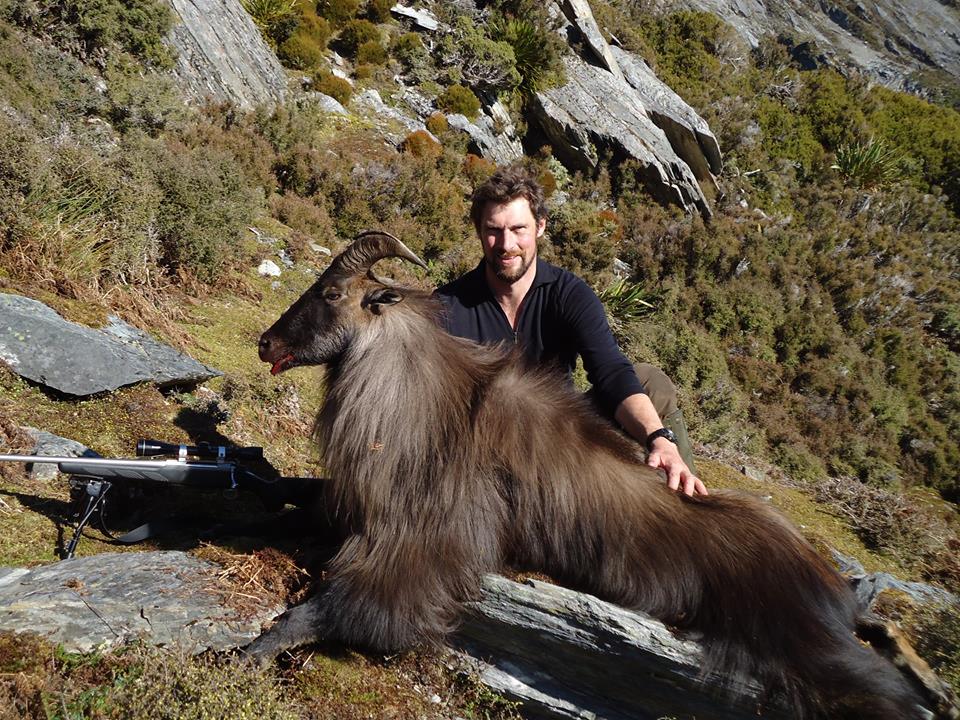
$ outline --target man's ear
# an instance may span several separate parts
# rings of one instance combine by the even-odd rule
[[[364,306],[368,307],[375,314],[382,314],[384,308],[401,302],[404,298],[403,292],[395,288],[379,288],[368,293],[364,300]]]
[[[537,232],[536,237],[539,238],[543,236],[545,230],[546,224],[546,218],[542,218],[537,221]]]

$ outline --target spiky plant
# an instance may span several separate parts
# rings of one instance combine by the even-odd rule
[[[611,329],[618,338],[622,338],[628,325],[633,321],[654,311],[657,307],[648,300],[654,298],[640,285],[621,279],[601,291],[598,296],[605,306]]]
[[[888,185],[896,181],[900,175],[899,163],[900,155],[882,139],[871,138],[866,141],[841,145],[836,152],[836,162],[831,167],[839,172],[848,183],[856,187],[870,188]]]
[[[241,4],[251,17],[263,36],[274,49],[292,35],[298,24],[300,12],[296,0],[241,0]]]

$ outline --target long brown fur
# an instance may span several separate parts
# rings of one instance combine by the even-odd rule
[[[803,716],[891,719],[918,717],[918,697],[892,665],[854,638],[858,609],[847,584],[779,514],[752,495],[721,491],[693,499],[673,491],[642,462],[635,445],[595,413],[591,405],[561,377],[528,367],[508,348],[479,346],[447,335],[436,325],[437,300],[407,289],[387,307],[368,299],[383,287],[360,277],[350,282],[351,307],[298,325],[286,314],[264,337],[300,358],[300,347],[325,347],[329,390],[314,429],[333,480],[328,501],[349,536],[329,568],[330,581],[309,607],[299,609],[250,649],[269,657],[286,646],[325,636],[387,652],[441,639],[454,627],[463,600],[478,596],[480,576],[511,565],[543,571],[560,582],[700,634],[705,648],[705,670],[758,677],[770,688],[786,691]],[[282,351],[273,347],[266,354],[272,362]],[[319,337],[328,331],[338,338],[332,343]]]

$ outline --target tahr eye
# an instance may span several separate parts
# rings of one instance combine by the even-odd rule
[[[327,290],[324,294],[324,299],[328,302],[336,302],[340,301],[343,297],[343,293],[339,291],[335,290]]]

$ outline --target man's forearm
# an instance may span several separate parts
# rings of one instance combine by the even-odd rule
[[[629,435],[645,446],[647,435],[663,427],[662,423],[651,400],[646,394],[639,393],[627,397],[616,408],[614,418]]]

